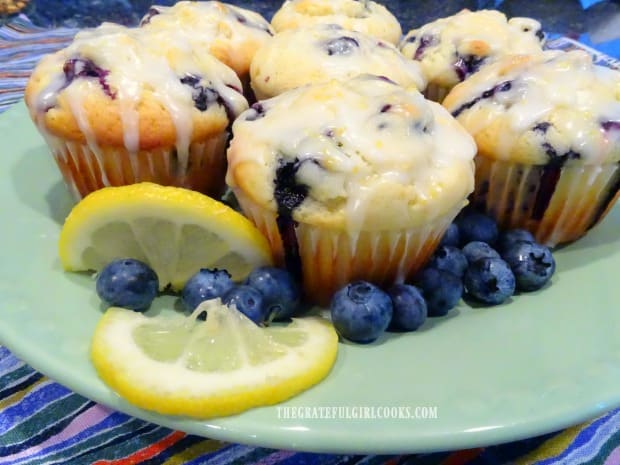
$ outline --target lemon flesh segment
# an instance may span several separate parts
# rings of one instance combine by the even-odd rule
[[[294,320],[286,326],[260,328],[236,309],[225,307],[218,298],[201,304],[191,316],[180,315],[148,317],[140,313],[113,307],[107,310],[97,326],[92,340],[91,359],[101,379],[120,395],[136,406],[163,414],[182,415],[201,419],[235,414],[254,407],[270,405],[283,401],[311,387],[327,376],[337,357],[338,337],[331,323],[319,317],[306,317]],[[207,311],[207,321],[198,320],[196,316],[203,311]]]
[[[191,276],[201,268],[216,268],[228,270],[234,280],[242,280],[255,267],[272,264],[272,256],[266,239],[247,218],[222,203],[197,192],[175,187],[162,186],[150,183],[140,183],[127,186],[105,188],[91,193],[76,205],[67,218],[60,233],[59,252],[61,262],[65,270],[72,271],[99,270],[114,259],[131,258],[140,260],[150,265],[158,275],[161,290],[169,284],[178,291]]]

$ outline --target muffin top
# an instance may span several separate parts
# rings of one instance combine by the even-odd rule
[[[161,33],[179,35],[183,36],[184,41],[190,44],[198,51],[207,51],[235,70],[240,75],[247,74],[254,52],[274,34],[270,25],[262,16],[255,12],[235,6],[216,1],[181,1],[170,7],[156,5],[151,7],[141,21],[140,25],[147,33],[156,35]]]
[[[191,142],[225,130],[235,117],[248,106],[241,92],[241,84],[234,71],[209,54],[180,53],[181,47],[166,48],[166,42],[145,41],[139,30],[106,23],[97,28],[80,32],[68,47],[45,57],[40,61],[27,84],[26,101],[32,116],[41,129],[53,135],[81,143],[87,142],[92,146],[124,147],[131,152],[175,144],[180,155],[186,152]]]
[[[337,24],[345,29],[359,31],[386,41],[396,45],[400,39],[402,32],[399,22],[384,6],[373,1],[341,0],[286,0],[273,17],[271,23],[276,32],[280,32],[284,30],[310,26],[316,24]]]
[[[373,230],[393,230],[422,225],[462,207],[466,197],[473,189],[473,157],[476,149],[472,138],[442,106],[426,100],[417,90],[407,90],[382,78],[365,74],[345,82],[333,80],[327,83],[304,86],[256,104],[237,119],[233,126],[233,137],[228,153],[227,183],[234,189],[239,189],[256,203],[281,215],[290,215],[294,220],[350,232]]]
[[[418,64],[405,58],[393,45],[362,33],[346,30],[337,25],[319,24],[308,28],[284,31],[276,35],[270,42],[259,49],[252,63],[250,74],[253,89],[260,98],[272,97],[285,91],[305,84],[324,82],[331,79],[346,80],[361,74],[369,73],[386,77],[404,87],[412,86],[418,89],[423,89],[425,84]]]
[[[539,55],[507,57],[485,68],[454,88],[444,101],[444,105],[475,138],[481,155],[492,158],[532,164],[554,164],[575,163],[596,164],[620,161],[620,72],[593,64],[591,56],[584,51],[547,51]]]
[[[533,19],[516,17],[508,20],[503,13],[493,10],[485,10],[475,11],[463,10],[455,15],[437,20],[409,32],[401,41],[400,48],[403,54],[407,57],[420,62],[423,72],[429,83],[434,83],[440,86],[450,88],[477,71],[480,67],[508,54],[524,54],[541,52],[544,39],[540,23]]]

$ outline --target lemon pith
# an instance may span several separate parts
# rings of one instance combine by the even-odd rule
[[[60,233],[59,254],[63,268],[68,271],[98,270],[114,259],[123,258],[133,258],[144,261],[152,267],[158,275],[162,289],[171,283],[173,289],[180,289],[188,278],[200,269],[206,267],[227,269],[235,279],[242,279],[254,267],[271,264],[272,260],[267,241],[247,218],[222,203],[197,192],[175,187],[162,186],[151,183],[140,183],[126,186],[105,188],[94,192],[86,197],[75,206],[67,218]]]
[[[91,344],[91,358],[100,377],[120,395],[136,406],[161,413],[206,418],[236,414],[254,407],[275,404],[291,397],[321,381],[329,372],[336,359],[338,340],[336,332],[329,322],[317,317],[297,319],[286,327],[259,328],[242,314],[221,304],[218,298],[201,305],[191,317],[152,317],[119,308],[110,308],[97,325]],[[176,338],[171,333],[172,345],[181,343],[168,354],[150,354],[157,344],[149,348],[144,340],[138,342],[135,334],[146,325],[154,325],[153,329],[157,334],[158,326],[177,333]],[[205,309],[208,313],[206,323],[195,319],[196,313]],[[159,345],[166,339],[155,333]],[[180,335],[185,331],[187,338]],[[219,358],[214,361],[208,357]]]

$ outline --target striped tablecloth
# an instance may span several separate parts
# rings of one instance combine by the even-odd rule
[[[620,408],[590,422],[548,435],[497,446],[454,452],[400,456],[342,456],[281,451],[220,442],[175,431],[116,412],[90,401],[45,377],[18,359],[7,349],[0,345],[0,465],[69,464],[125,465],[134,464],[164,464],[168,465],[199,464],[225,465],[230,464],[329,464],[488,465],[512,463],[517,464],[620,465]],[[62,47],[76,31],[69,29],[44,30],[35,27],[22,15],[0,29],[0,112],[21,99],[25,83],[30,71],[41,55]]]

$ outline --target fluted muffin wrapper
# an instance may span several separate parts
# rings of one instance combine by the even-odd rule
[[[476,187],[471,199],[473,206],[485,211],[496,219],[501,228],[523,228],[529,230],[540,243],[552,246],[576,240],[604,218],[619,196],[620,180],[620,166],[617,162],[600,165],[586,165],[572,164],[564,166],[542,165],[531,165],[491,159],[478,155],[475,160],[476,164]]]
[[[354,232],[330,229],[296,221],[295,230],[301,262],[302,283],[306,300],[326,306],[335,292],[348,283],[358,279],[366,280],[383,287],[406,281],[410,278],[424,265],[435,250],[445,231],[459,211],[462,205],[458,205],[452,212],[433,222],[426,223],[421,227],[404,230],[386,231],[366,231]],[[244,213],[268,239],[276,261],[282,267],[285,263],[285,253],[277,223],[276,213],[263,207],[238,190],[233,190],[240,206]]]
[[[75,199],[79,200],[91,192],[109,186],[118,186],[144,182],[152,182],[163,185],[182,187],[198,191],[219,198],[225,188],[226,157],[225,152],[229,133],[225,131],[206,139],[190,144],[187,157],[179,157],[175,147],[168,147],[150,150],[142,150],[138,152],[130,152],[123,147],[94,147],[89,144],[68,141],[48,134],[44,135],[65,182]]]

